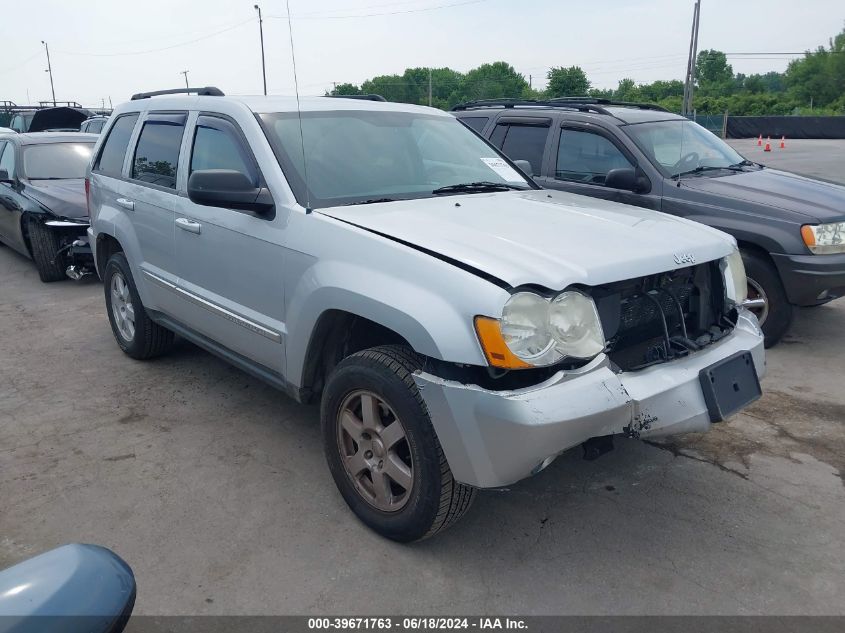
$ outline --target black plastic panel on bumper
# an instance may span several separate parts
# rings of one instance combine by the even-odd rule
[[[788,298],[791,303],[804,306],[816,305],[845,295],[845,254],[813,255],[793,255],[771,254],[779,272]]]

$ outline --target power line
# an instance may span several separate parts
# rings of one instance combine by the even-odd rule
[[[41,52],[40,50],[22,61],[3,69],[0,69],[0,74],[17,70],[37,57],[41,56]]]
[[[95,53],[79,52],[61,51],[63,54],[70,55],[102,57],[127,56],[145,54],[164,51],[195,43],[233,30],[251,22],[254,22],[257,18],[253,16],[248,19],[228,27],[197,38],[171,45],[163,47],[138,51],[106,53]]]
[[[455,2],[428,7],[395,11],[363,14],[335,15],[325,15],[307,14],[291,15],[290,17],[295,20],[302,19],[327,20],[336,19],[354,19],[372,17],[428,12],[437,10],[481,3],[490,0],[464,0],[459,2]],[[288,19],[288,15],[269,15],[266,19]]]

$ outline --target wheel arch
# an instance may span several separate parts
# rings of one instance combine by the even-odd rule
[[[378,346],[394,344],[414,349],[404,336],[392,328],[355,313],[345,310],[332,308],[324,311],[318,317],[308,342],[302,364],[301,379],[299,390],[301,401],[311,402],[321,393],[327,378],[332,369],[345,358],[359,351]]]
[[[101,232],[96,237],[95,251],[96,255],[95,265],[99,276],[102,279],[105,266],[111,256],[118,252],[124,252],[124,248],[118,239],[110,234]]]

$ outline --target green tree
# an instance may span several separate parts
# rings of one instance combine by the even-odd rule
[[[732,93],[734,85],[734,75],[732,67],[727,61],[725,53],[711,49],[699,52],[696,62],[695,78],[703,96],[719,96]]]
[[[613,99],[614,93],[613,89],[604,89],[592,88],[587,93],[590,97],[600,99]]]
[[[639,90],[634,80],[630,78],[622,78],[619,82],[617,89],[613,92],[613,99],[620,101],[636,101],[640,98]]]
[[[528,84],[523,75],[517,73],[513,67],[505,62],[501,61],[490,64],[484,64],[468,72],[464,75],[460,90],[461,100],[493,99],[498,98],[525,98],[530,89]]]
[[[417,103],[413,90],[409,90],[402,75],[397,75],[385,75],[374,77],[363,82],[361,86],[362,92],[368,94],[377,94],[383,96],[386,100],[394,102]]]
[[[357,95],[362,94],[361,89],[357,86],[351,83],[342,83],[336,85],[330,93],[326,93],[332,95]]]
[[[639,98],[647,102],[659,102],[672,97],[682,97],[684,90],[683,82],[679,80],[672,80],[666,81],[662,80],[658,80],[650,84],[643,84],[638,87]]]
[[[590,88],[590,83],[584,71],[578,66],[573,66],[569,67],[554,67],[549,70],[547,74],[548,84],[547,83],[546,95],[551,98],[557,97],[574,96],[582,96],[587,95]]]
[[[790,62],[785,75],[785,81],[789,94],[800,103],[807,105],[812,102],[814,106],[824,107],[839,102],[845,93],[845,29],[830,40],[829,48],[819,47],[815,52],[806,52],[804,58]]]

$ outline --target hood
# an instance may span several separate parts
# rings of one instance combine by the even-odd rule
[[[839,185],[813,179],[782,171],[766,168],[758,171],[744,172],[722,177],[692,177],[683,179],[683,185],[692,190],[704,192],[730,199],[761,205],[824,222],[845,217],[845,187]]]
[[[68,218],[88,218],[88,213],[84,185],[84,179],[64,179],[60,180],[33,180],[27,181],[24,187],[24,193],[45,207],[56,216]]]
[[[55,107],[37,110],[34,115],[27,132],[36,132],[50,130],[79,130],[81,122],[93,115],[91,111],[85,109],[68,107]]]
[[[556,291],[574,283],[595,285],[653,274],[687,266],[676,263],[675,256],[691,255],[699,263],[724,257],[734,249],[733,238],[710,227],[645,209],[558,191],[533,190],[524,192],[509,192],[442,197],[321,209],[317,212],[391,237],[460,262],[508,283],[512,287],[533,283]]]

